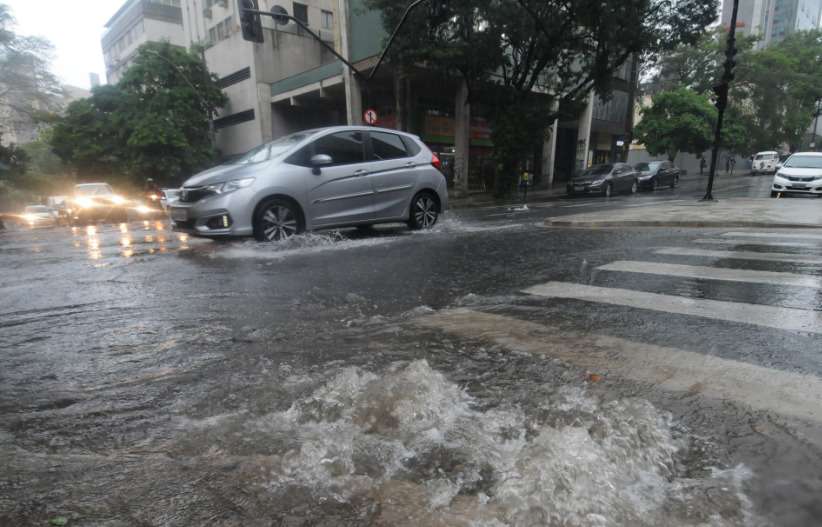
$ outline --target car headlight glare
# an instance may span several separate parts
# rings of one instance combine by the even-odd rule
[[[206,188],[218,194],[225,194],[250,186],[254,182],[255,178],[251,177],[252,178],[247,178],[232,180],[222,183],[207,186]]]

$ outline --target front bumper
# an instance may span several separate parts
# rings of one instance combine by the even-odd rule
[[[598,194],[602,192],[603,184],[605,182],[583,183],[579,183],[569,182],[566,187],[567,193],[570,194],[587,194],[594,193]]]
[[[213,195],[192,203],[177,200],[168,202],[167,209],[174,230],[187,233],[194,236],[209,237],[223,237],[248,236],[253,233],[251,218],[253,212],[249,208],[253,202],[253,193],[246,189],[241,189],[227,194]]]
[[[781,177],[775,177],[770,191],[785,194],[821,195],[822,195],[822,179],[819,179],[807,182],[797,182]]]

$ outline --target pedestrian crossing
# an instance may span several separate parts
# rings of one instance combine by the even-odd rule
[[[530,297],[544,300],[546,308],[572,313],[573,329],[566,323],[520,319],[519,311],[458,308],[426,317],[418,323],[457,334],[489,340],[516,351],[552,356],[583,368],[677,392],[699,393],[703,397],[733,401],[753,408],[822,423],[822,368],[809,368],[801,374],[790,363],[798,354],[805,364],[821,365],[817,356],[822,347],[822,257],[807,250],[822,250],[822,235],[818,232],[751,232],[743,231],[696,237],[682,247],[665,247],[648,250],[648,259],[616,260],[596,266],[590,283],[551,281],[531,286],[521,291]],[[688,326],[700,332],[675,342],[682,348],[642,340],[655,331],[622,332],[630,338],[621,338],[606,331],[607,324],[595,324],[593,320],[633,321],[667,321],[672,325],[688,322]],[[761,355],[750,355],[735,349],[727,354],[719,353],[712,338],[723,333],[733,349],[736,337],[767,347]],[[804,264],[798,272],[764,271],[761,262],[793,263]],[[771,286],[799,307],[770,306],[771,296],[761,293]],[[753,250],[708,250],[697,246],[712,243],[732,244],[736,240]],[[654,276],[653,292],[642,290],[635,277]],[[731,291],[747,301],[711,298],[718,293]],[[692,283],[729,284],[715,287],[683,287],[683,279]],[[794,253],[783,253],[785,245],[805,250]],[[779,344],[786,339],[791,341],[793,354]],[[624,309],[632,310],[632,316],[623,315]]]

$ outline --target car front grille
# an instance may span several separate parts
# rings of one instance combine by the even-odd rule
[[[196,220],[179,221],[175,220],[173,222],[175,228],[187,230],[193,230],[195,227]]]
[[[216,192],[205,187],[191,187],[189,188],[181,188],[179,195],[179,201],[187,203],[192,203],[197,202],[209,196],[216,194]]]
[[[790,176],[787,178],[789,181],[798,182],[809,182],[814,180],[818,178],[812,177],[796,177]]]

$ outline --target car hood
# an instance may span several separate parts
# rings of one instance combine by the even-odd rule
[[[252,167],[258,166],[258,164],[251,165],[247,164],[226,164],[217,166],[199,173],[189,178],[183,183],[183,187],[197,187],[222,183],[234,179],[240,179],[249,175]]]
[[[781,176],[792,177],[813,177],[822,178],[822,168],[802,168],[784,167],[779,170],[778,174]]]

